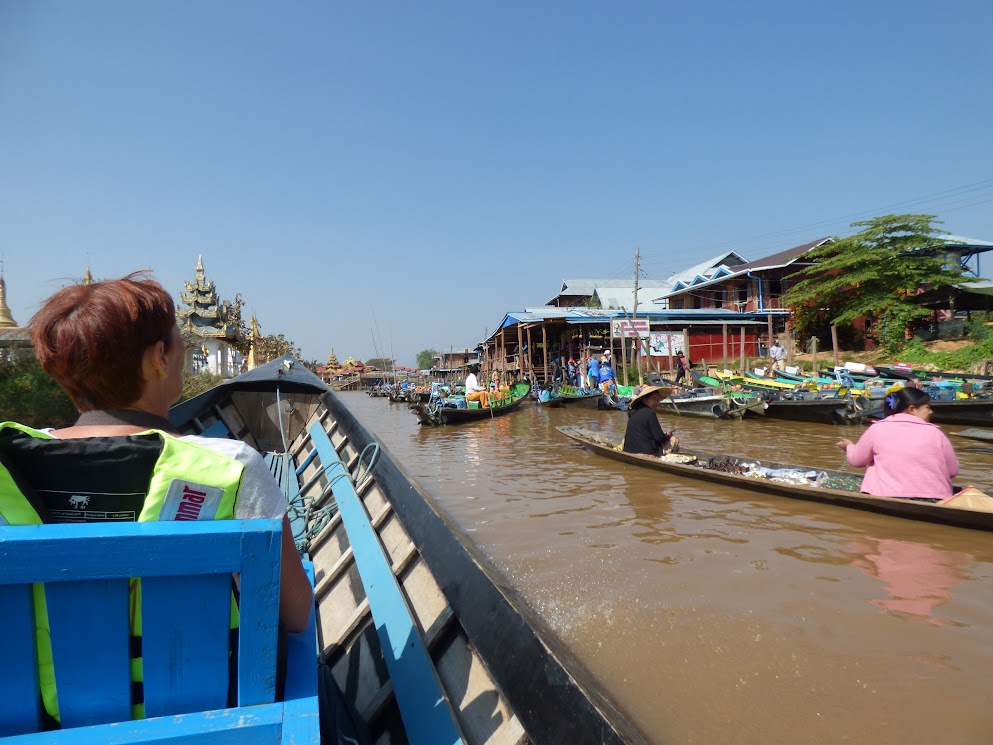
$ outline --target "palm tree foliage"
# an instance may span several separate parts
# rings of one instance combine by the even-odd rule
[[[833,325],[844,326],[863,316],[874,322],[873,335],[881,344],[892,349],[903,343],[905,332],[911,322],[930,314],[931,310],[915,303],[914,298],[925,290],[934,290],[976,280],[964,272],[955,260],[950,262],[941,249],[939,237],[945,233],[937,228],[935,216],[923,214],[884,215],[852,223],[852,227],[863,229],[853,235],[826,243],[803,255],[815,262],[789,277],[801,280],[786,292],[784,299],[789,306],[796,309],[798,321],[825,313]]]

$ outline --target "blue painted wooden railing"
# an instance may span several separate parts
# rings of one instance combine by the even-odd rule
[[[0,672],[0,735],[19,745],[168,742],[172,745],[239,743],[318,743],[316,628],[312,614],[309,630],[291,636],[285,701],[275,702],[281,520],[125,523],[0,527],[0,637],[5,645]],[[42,732],[42,711],[38,689],[32,583],[45,583],[62,730]],[[129,578],[142,577],[142,602],[145,720],[130,721]],[[237,708],[227,708],[230,577],[240,572],[240,626],[238,647]]]
[[[420,633],[416,622],[393,573],[391,565],[367,512],[355,489],[348,472],[327,433],[319,421],[312,424],[309,429],[325,477],[333,483],[333,493],[346,530],[367,597],[409,743],[413,745],[462,745],[465,741],[445,692]]]

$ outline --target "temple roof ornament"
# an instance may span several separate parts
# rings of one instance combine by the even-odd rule
[[[6,299],[6,283],[3,275],[2,268],[0,268],[0,327],[18,327],[17,323],[14,319]]]
[[[260,337],[259,326],[254,312],[250,321],[250,345],[247,363],[248,370],[256,369],[257,365],[256,350],[256,342]]]
[[[198,257],[195,280],[184,282],[184,291],[179,295],[183,305],[176,309],[178,323],[181,329],[201,337],[218,339],[234,342],[239,340],[238,331],[234,324],[230,323],[219,303],[215,283],[206,279],[201,253]]]
[[[333,348],[327,362],[327,368],[336,370],[342,368],[338,361],[336,357]]]
[[[93,283],[93,279],[90,268],[88,265],[82,279],[82,285],[89,285]]]

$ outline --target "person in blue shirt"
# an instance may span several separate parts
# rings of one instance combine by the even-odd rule
[[[604,357],[600,361],[598,378],[601,389],[602,388],[605,395],[610,395],[614,386],[615,374],[608,358]]]
[[[589,388],[594,389],[599,386],[599,378],[600,364],[598,359],[592,355],[588,355],[588,374]]]

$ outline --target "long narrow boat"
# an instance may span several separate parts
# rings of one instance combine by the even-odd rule
[[[760,399],[741,399],[721,394],[710,393],[707,389],[693,389],[698,395],[681,395],[671,396],[661,401],[658,407],[658,411],[673,413],[680,416],[686,416],[716,419],[726,419],[739,418],[748,413],[760,414],[764,407],[764,402]]]
[[[956,436],[968,439],[976,440],[993,443],[993,429],[972,428],[958,432],[950,433]]]
[[[320,654],[347,702],[367,724],[370,743],[521,745],[528,743],[648,743],[645,737],[607,697],[569,651],[382,446],[318,378],[288,358],[281,358],[213,389],[171,410],[170,419],[185,434],[240,438],[263,453],[286,490],[300,534],[297,543],[314,561]]]
[[[539,405],[545,408],[577,407],[582,408],[598,408],[600,401],[603,397],[601,389],[583,393],[582,389],[578,389],[571,386],[563,386],[556,390],[549,390],[539,391],[538,400]]]
[[[411,411],[417,416],[419,425],[435,425],[458,424],[501,416],[516,411],[528,397],[531,391],[531,382],[525,381],[512,384],[508,393],[494,399],[494,404],[484,408],[471,408],[473,402],[467,402],[464,397],[437,398],[425,403],[419,403],[411,407]]]
[[[767,408],[765,412],[766,417],[797,421],[802,421],[832,424],[845,424],[856,423],[864,419],[864,415],[852,408],[852,400],[846,396],[838,396],[836,391],[824,391],[797,390],[781,393],[771,393],[766,396]]]
[[[620,443],[599,433],[581,427],[559,426],[559,431],[598,454],[623,462],[700,480],[729,485],[761,493],[832,504],[913,519],[983,530],[993,530],[993,498],[971,489],[943,503],[910,499],[876,497],[858,492],[862,476],[846,472],[804,468],[793,465],[729,455],[682,450],[677,454],[663,457],[626,453],[619,449]]]

